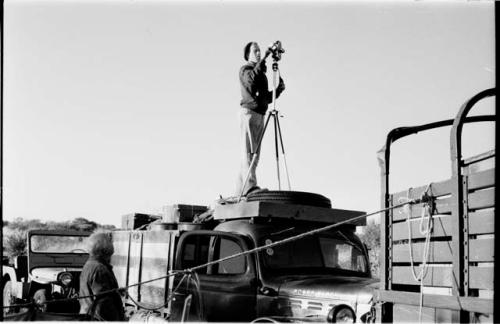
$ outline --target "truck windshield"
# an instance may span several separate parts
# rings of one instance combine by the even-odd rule
[[[87,253],[86,251],[85,242],[86,236],[72,236],[50,235],[32,235],[30,239],[30,247],[32,252],[37,253]]]
[[[281,245],[268,249],[263,253],[264,257],[264,263],[268,269],[278,272],[295,272],[305,270],[309,273],[315,273],[348,272],[354,274],[365,275],[367,272],[367,261],[362,245],[342,233],[338,232],[335,234],[323,234],[306,237],[299,240]],[[297,234],[300,234],[294,231],[278,236],[272,235],[262,243],[268,244]]]

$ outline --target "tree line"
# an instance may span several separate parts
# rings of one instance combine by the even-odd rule
[[[380,246],[380,224],[372,222],[369,222],[365,227],[362,234],[360,234],[360,239],[367,245],[370,262],[370,265],[372,276],[379,278],[379,268]]]

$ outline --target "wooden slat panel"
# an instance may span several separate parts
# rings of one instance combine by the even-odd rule
[[[420,314],[420,310],[419,306],[411,305],[406,305],[395,303],[393,307],[393,323],[419,323]],[[427,307],[423,307],[421,317],[423,323],[432,323],[436,322],[435,320],[436,310],[433,308]]]
[[[437,197],[451,194],[451,179],[440,181],[441,182],[432,183],[431,188],[432,196]],[[427,188],[427,185],[426,185],[415,188],[412,188],[410,194],[411,199],[419,198]],[[394,203],[396,204],[399,198],[404,197],[405,199],[408,195],[408,190],[403,191],[392,194],[394,198]]]
[[[475,163],[479,163],[480,162],[494,157],[495,155],[495,151],[494,149],[489,151],[467,158],[463,160],[463,165],[468,166],[469,166]]]
[[[452,271],[452,267],[429,267],[426,275],[424,278],[424,285],[434,286],[441,287],[451,287],[453,278]],[[398,267],[393,267],[392,283],[396,284],[421,285],[413,277],[410,267],[396,266]],[[420,271],[420,267],[414,267],[417,276]]]
[[[434,237],[452,236],[452,220],[450,214],[445,216],[439,217],[433,216],[433,230],[431,238]],[[395,241],[407,239],[409,238],[408,234],[408,226],[406,221],[393,224],[393,240]],[[412,236],[413,239],[418,238],[424,238],[425,236],[420,233],[420,221],[418,220],[410,221]]]
[[[474,209],[489,208],[494,207],[495,192],[494,188],[488,188],[490,189],[481,190],[473,192],[469,194],[468,199],[469,209],[474,210]]]
[[[436,199],[435,202],[435,209],[434,214],[451,214],[451,200],[448,196],[448,198]],[[408,208],[402,207],[394,209],[393,220],[396,221],[403,220],[407,218]],[[416,204],[411,206],[410,210],[411,212],[411,218],[421,217],[422,212],[423,204]],[[395,199],[394,203],[395,205],[399,203]]]
[[[429,249],[428,262],[435,262],[439,263],[452,262],[452,241],[448,242],[431,242]],[[411,262],[410,257],[409,244],[398,244],[393,246],[393,262]],[[424,242],[420,243],[413,243],[412,245],[413,261],[419,263],[423,262],[424,246]]]
[[[472,173],[472,174],[468,176],[468,189],[471,190],[492,187],[495,185],[495,169],[489,169],[487,170],[481,171],[476,173]]]
[[[423,307],[420,311],[420,307],[416,305],[406,305],[395,303],[393,310],[393,323],[420,323],[419,321],[420,317],[422,323],[453,323],[453,315],[454,311],[447,309],[442,309],[431,307]]]
[[[478,289],[487,289],[492,290],[494,289],[494,285],[493,281],[494,277],[494,271],[493,267],[469,267],[469,287],[473,289],[477,288]]]
[[[469,262],[494,262],[494,238],[486,239],[469,240]]]
[[[486,210],[481,210],[474,212],[469,212],[469,234],[490,234],[494,233],[494,223],[495,209],[488,209]]]
[[[486,299],[475,297],[468,297],[446,296],[441,295],[423,294],[423,306],[426,307],[445,308],[455,310],[462,310],[486,314],[493,314],[493,299]],[[412,292],[394,291],[376,290],[376,297],[379,301],[415,305],[420,305],[420,293]]]

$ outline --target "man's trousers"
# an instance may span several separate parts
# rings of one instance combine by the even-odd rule
[[[263,131],[264,123],[264,115],[255,112],[246,108],[240,108],[240,121],[241,143],[241,160],[240,171],[237,182],[236,195],[240,195],[249,169],[252,161],[253,153],[257,153],[254,163],[250,171],[249,177],[242,194],[246,194],[248,190],[257,185],[256,173],[256,169],[259,161],[260,149],[256,152],[260,136]]]

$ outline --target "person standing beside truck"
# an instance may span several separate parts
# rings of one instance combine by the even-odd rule
[[[260,146],[257,152],[256,152],[260,136],[262,135],[264,128],[264,116],[273,97],[272,92],[268,88],[268,80],[265,73],[267,69],[265,60],[272,52],[268,49],[265,53],[264,57],[261,61],[261,53],[259,45],[255,42],[249,42],[244,48],[244,59],[248,62],[240,68],[239,75],[242,99],[240,103],[241,107],[240,112],[240,126],[242,146],[242,156],[240,173],[237,182],[236,194],[238,197],[242,191],[244,196],[261,188],[257,187],[256,170],[260,153]],[[279,84],[276,89],[276,98],[278,98],[285,88],[283,80],[280,76]],[[251,165],[253,153],[256,153],[254,164]],[[245,182],[248,172],[249,174],[248,180],[245,186]]]
[[[110,232],[96,232],[88,238],[89,257],[82,270],[80,277],[80,285],[79,296],[96,296],[80,299],[80,313],[90,315],[93,320],[106,321],[125,321],[123,304],[118,290],[118,284],[110,263],[111,257],[114,252],[114,249]]]

